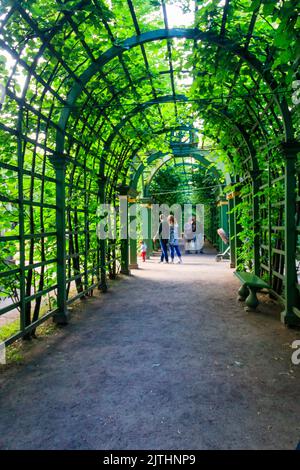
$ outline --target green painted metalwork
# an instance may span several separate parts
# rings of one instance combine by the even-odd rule
[[[236,262],[235,241],[235,223],[233,209],[234,211],[234,199],[233,197],[229,197],[228,202],[228,209],[229,215],[228,214],[229,223],[229,233],[230,253],[230,265],[231,269],[236,267]]]
[[[149,259],[153,252],[152,228],[152,211],[151,209],[153,201],[150,197],[142,197],[144,198],[139,198],[139,202],[143,207],[147,209],[147,210],[142,212],[142,223],[146,225],[148,229],[147,239],[145,240],[147,247],[147,259]]]
[[[248,51],[229,40],[211,33],[202,32],[196,29],[172,28],[174,29],[164,29],[147,32],[135,37],[129,38],[119,45],[113,47],[101,55],[80,77],[79,81],[73,87],[68,97],[68,108],[64,110],[60,120],[60,128],[65,129],[71,110],[84,87],[97,72],[100,69],[111,60],[128,50],[139,45],[154,41],[160,41],[164,39],[177,38],[183,38],[195,41],[202,41],[206,43],[213,44],[225,49],[249,63],[250,67],[257,71],[262,78],[263,78],[274,93],[275,98],[281,111],[285,127],[286,139],[290,138],[293,134],[293,128],[291,123],[290,114],[284,97],[280,97],[276,96],[276,91],[278,87],[274,78],[268,70],[266,70],[258,59]],[[58,150],[63,151],[59,146]]]
[[[128,205],[129,187],[127,186],[119,186],[119,202],[123,202],[122,216],[125,217],[125,220],[120,219],[120,231],[121,229],[120,235],[121,241],[120,239],[121,262],[121,273],[126,275],[130,275],[129,264],[129,240],[128,219],[128,215],[129,203]]]
[[[266,23],[267,34],[263,34],[264,4],[256,3],[252,9],[241,4],[241,36],[236,26],[235,5],[219,5],[209,32],[201,21],[200,8],[193,28],[170,28],[165,0],[162,4],[160,22],[146,21],[139,3],[132,0],[120,4],[121,14],[111,5],[111,18],[100,2],[81,1],[76,4],[14,1],[3,5],[0,27],[0,46],[10,65],[0,69],[0,78],[6,89],[5,102],[0,105],[1,189],[0,201],[4,224],[0,236],[2,270],[0,274],[1,288],[9,290],[11,301],[0,309],[1,316],[20,309],[20,327],[12,337],[6,340],[7,345],[21,337],[30,338],[39,324],[54,315],[57,322],[65,323],[68,318],[67,306],[79,298],[90,295],[97,286],[104,292],[107,288],[107,277],[115,277],[121,263],[126,272],[128,249],[120,240],[100,241],[96,237],[97,207],[100,201],[118,205],[118,185],[126,183],[135,172],[134,185],[145,168],[137,162],[150,152],[166,151],[150,145],[159,135],[162,141],[175,128],[192,126],[197,119],[209,124],[202,130],[223,152],[222,158],[231,181],[240,181],[241,196],[229,201],[231,242],[231,263],[241,262],[241,243],[236,235],[244,231],[235,208],[251,206],[254,272],[267,279],[274,292],[285,304],[284,322],[297,325],[299,313],[298,285],[295,271],[296,245],[300,196],[295,192],[299,177],[296,162],[299,142],[294,144],[293,124],[299,123],[287,84],[296,77],[298,60],[285,64],[282,50],[287,57],[293,49],[272,44],[277,32]],[[184,55],[190,42],[193,66],[178,66],[178,56],[174,59],[175,49]],[[193,77],[194,89],[187,97],[179,79],[184,72]],[[165,66],[156,67],[158,45],[164,52]],[[156,18],[160,8],[151,3],[149,8]],[[278,149],[278,140],[287,143],[282,154]],[[209,75],[212,88],[203,95]],[[216,243],[213,227],[209,236]],[[226,70],[226,76],[217,74]]]
[[[236,189],[234,197],[234,204],[235,210],[234,215],[235,235],[235,246],[234,250],[235,254],[235,261],[236,267],[238,267],[240,263],[240,250],[242,243],[240,237],[240,232],[242,231],[242,227],[239,221],[237,210],[241,201],[239,190],[239,186],[236,186]]]
[[[219,207],[218,205],[219,211],[220,225],[227,234],[229,233],[228,209],[228,202],[224,200],[223,200],[219,202]],[[220,242],[219,248],[221,253],[222,253],[226,250],[227,246],[224,242],[223,240],[219,239],[219,244]]]
[[[56,222],[57,238],[56,236],[57,244],[57,287],[58,291],[57,296],[57,308],[58,310],[54,317],[55,322],[59,324],[64,324],[68,322],[68,318],[66,292],[66,244],[65,235],[66,231],[65,212],[66,208],[65,207],[66,194],[65,187],[65,180],[66,164],[65,159],[57,155],[51,160],[55,169],[56,175]]]
[[[295,218],[296,196],[295,188],[296,184],[295,167],[297,155],[300,151],[300,147],[298,143],[294,142],[281,144],[281,149],[285,162],[285,223],[284,227],[285,241],[285,274],[284,278],[285,286],[285,309],[282,315],[283,322],[289,325],[300,325],[300,318],[297,307],[299,299],[295,261],[296,253],[296,223]]]
[[[99,289],[104,293],[106,292],[108,287],[107,284],[106,271],[107,273],[106,258],[106,245],[107,241],[98,237],[98,244],[99,248],[97,253],[98,255],[97,264],[98,270],[100,267],[100,272],[97,276],[100,277]],[[105,190],[106,180],[103,171],[104,166],[102,161],[100,168],[101,173],[100,173],[98,181],[99,189],[99,204],[105,204]]]
[[[259,211],[259,198],[260,174],[257,170],[251,172],[252,186],[252,200],[253,222],[253,230],[254,234],[253,237],[253,241],[254,271],[255,275],[260,276],[260,244]]]
[[[148,108],[161,103],[167,103],[173,101],[174,97],[170,95],[166,95],[147,102],[142,103],[125,116],[115,127],[105,144],[105,153],[109,153],[114,138],[118,135],[120,131],[124,126],[132,117]],[[230,122],[238,133],[240,133],[251,158],[252,164],[252,168],[256,170],[258,166],[256,159],[256,155],[253,147],[251,143],[250,138],[247,132],[242,124],[235,122],[234,118],[227,112],[220,109],[215,109],[212,105],[213,109],[213,112]],[[181,101],[186,102],[188,98],[184,95],[176,95],[175,99],[179,102]],[[200,109],[208,103],[197,103]],[[200,152],[194,149],[190,152],[196,154]],[[228,158],[230,159],[230,154],[228,154]]]
[[[138,268],[137,255],[137,244],[138,240],[136,239],[137,229],[136,225],[137,223],[137,206],[136,194],[130,197],[128,208],[129,212],[128,222],[129,220],[129,270]],[[132,187],[131,190],[132,192]]]

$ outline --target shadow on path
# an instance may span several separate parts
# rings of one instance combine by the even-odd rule
[[[238,285],[227,263],[216,263],[213,255],[188,255],[183,265],[160,265],[155,258],[145,263],[129,277],[113,282],[108,294],[90,299],[75,309],[70,325],[37,345],[36,350],[24,365],[4,372],[0,380],[1,400],[0,445],[2,449],[210,449],[296,448],[300,435],[299,368],[290,366],[291,343],[299,334],[284,328],[273,313],[274,304],[270,304],[269,312],[247,314],[236,300]]]

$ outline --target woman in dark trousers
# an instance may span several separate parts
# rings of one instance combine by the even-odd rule
[[[162,214],[161,213],[160,218],[159,228],[157,233],[153,240],[155,243],[155,241],[157,237],[158,236],[160,243],[161,250],[161,254],[160,263],[161,263],[165,260],[166,264],[167,263],[169,262],[168,255],[168,245],[169,239],[165,237],[168,237],[169,230],[169,226],[168,222],[164,220],[164,215]]]

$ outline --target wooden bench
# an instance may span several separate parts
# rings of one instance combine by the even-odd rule
[[[239,300],[244,301],[247,306],[247,310],[255,310],[259,303],[257,296],[257,292],[263,288],[270,289],[270,286],[264,281],[259,278],[259,277],[252,273],[247,272],[235,271],[234,274],[240,281],[242,285],[241,286],[238,292],[239,296]]]

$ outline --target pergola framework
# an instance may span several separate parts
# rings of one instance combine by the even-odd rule
[[[88,0],[76,3],[51,0],[45,5],[42,1],[14,2],[5,8],[1,18],[0,45],[11,62],[10,71],[4,70],[1,79],[5,84],[6,98],[1,111],[0,130],[2,185],[1,201],[5,220],[1,237],[2,283],[16,293],[15,301],[1,309],[1,315],[15,308],[20,308],[20,329],[7,343],[30,333],[41,322],[53,314],[59,323],[67,320],[67,305],[78,298],[87,295],[99,286],[105,291],[107,270],[114,276],[116,261],[122,255],[119,240],[106,244],[96,237],[97,209],[99,202],[110,201],[117,206],[120,189],[128,184],[131,162],[154,149],[164,151],[169,130],[181,124],[188,125],[200,117],[205,122],[204,132],[221,150],[235,185],[229,196],[229,208],[240,207],[241,214],[251,209],[254,269],[258,275],[267,274],[274,290],[285,302],[284,321],[291,324],[299,322],[298,287],[295,266],[297,228],[295,212],[300,199],[295,193],[297,177],[296,164],[299,147],[294,131],[297,115],[291,104],[291,91],[282,72],[273,67],[274,59],[271,54],[273,29],[267,20],[263,1],[256,2],[252,10],[246,2],[225,1],[223,6],[212,4],[210,14],[195,1],[195,22],[192,28],[169,28],[167,2],[161,0],[161,9],[146,2],[128,0],[122,7],[119,1]],[[236,264],[241,246],[237,235],[241,228],[236,209],[230,220],[235,245]],[[195,82],[191,93],[180,77],[189,74]],[[233,26],[240,10],[244,13],[239,34]],[[15,257],[15,266],[8,262],[9,257]],[[226,80],[220,79],[226,69]]]
[[[148,235],[146,241],[148,259],[153,251],[151,230],[152,226],[151,208],[155,198],[151,190],[151,184],[153,180],[162,168],[169,170],[176,168],[182,168],[184,177],[182,180],[182,188],[187,187],[194,175],[193,170],[201,172],[203,174],[208,174],[214,177],[218,182],[222,175],[212,163],[207,158],[209,151],[201,149],[195,148],[195,138],[196,131],[192,127],[180,126],[171,130],[171,152],[157,152],[148,156],[144,162],[138,162],[138,165],[131,164],[131,175],[129,181],[129,186],[131,193],[138,197],[130,198],[131,201],[138,202],[147,208],[148,213],[147,217],[148,231]],[[129,264],[131,268],[137,267],[137,247],[136,240],[132,239],[129,244]],[[208,234],[211,240],[215,240],[215,233],[217,228],[214,223],[214,234]],[[174,138],[175,131],[179,131],[179,139],[178,143]],[[184,130],[188,135],[185,141],[181,141]],[[214,210],[210,214],[212,218],[216,219],[216,214]],[[230,184],[230,176],[227,174],[227,183]],[[217,192],[222,192],[222,188],[220,185]],[[136,219],[135,215],[132,220]]]

